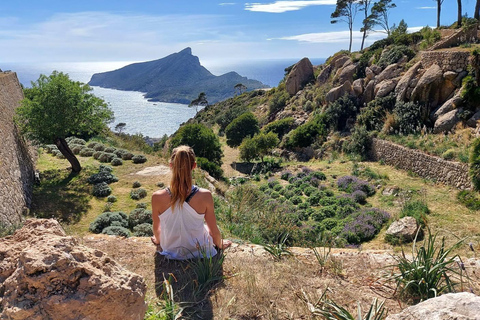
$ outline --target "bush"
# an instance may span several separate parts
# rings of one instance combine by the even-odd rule
[[[347,142],[343,144],[343,148],[344,152],[349,154],[356,155],[360,156],[362,160],[366,160],[371,149],[372,144],[372,140],[370,135],[366,128],[357,125],[354,129],[352,134],[350,138]]]
[[[311,145],[318,140],[320,142],[324,142],[326,138],[328,133],[326,127],[326,118],[324,114],[316,116],[312,119],[308,121],[304,124],[291,131],[286,137],[285,143],[285,147],[290,149],[298,147],[300,148],[307,147]]]
[[[457,198],[459,201],[461,203],[471,210],[480,210],[480,199],[477,194],[477,193],[470,191],[466,190],[462,190],[457,194]]]
[[[114,222],[118,225],[125,227],[128,227],[128,216],[123,212],[120,211],[116,212],[105,212],[100,215],[91,223],[89,227],[89,231],[95,233],[101,233],[104,228],[111,226]]]
[[[102,151],[97,151],[93,153],[93,158],[97,160],[101,157],[100,156],[105,152]]]
[[[365,192],[361,190],[355,190],[351,195],[355,202],[359,203],[360,204],[365,204],[367,196]]]
[[[375,188],[366,181],[364,180],[358,179],[357,177],[353,176],[343,176],[337,180],[337,185],[339,189],[340,190],[345,191],[349,193],[352,193],[356,191],[356,190],[360,190],[364,192],[367,196],[371,196],[375,194]]]
[[[262,128],[262,131],[266,133],[270,132],[274,132],[278,135],[279,139],[282,139],[284,135],[291,131],[293,129],[294,123],[294,118],[292,117],[289,117],[282,119],[271,122],[266,125]]]
[[[317,171],[313,172],[309,175],[313,178],[315,178],[319,180],[326,180],[326,176],[323,172]]]
[[[387,222],[391,216],[387,212],[374,208],[368,208],[353,214],[349,217],[349,221],[345,223],[341,236],[346,239],[349,243],[356,244],[370,240],[378,233],[386,221]]]
[[[153,223],[152,218],[152,212],[143,208],[137,208],[133,210],[132,211],[128,218],[128,224],[130,228],[132,228],[138,225],[145,223],[151,224]]]
[[[123,161],[119,158],[114,158],[113,160],[112,158],[111,165],[114,166],[119,166],[123,164]]]
[[[277,112],[284,108],[286,104],[290,97],[288,93],[285,91],[281,90],[277,90],[272,96],[269,103],[269,114],[272,114]]]
[[[48,152],[48,154],[52,153],[53,150],[58,151],[58,149],[56,145],[52,144],[48,145],[45,145],[44,148],[47,154]]]
[[[314,187],[309,186],[303,190],[303,192],[306,196],[310,196],[313,193],[318,191],[316,187],[315,189]]]
[[[358,109],[355,100],[347,95],[345,95],[340,98],[329,104],[325,111],[326,121],[329,127],[336,131],[340,131],[344,130],[349,119],[355,119]]]
[[[308,202],[313,206],[315,206],[319,204],[320,203],[320,199],[324,196],[323,195],[320,191],[316,190],[317,191],[312,192],[309,196]]]
[[[97,144],[92,148],[96,151],[103,151],[105,150],[105,146],[101,144]]]
[[[455,158],[456,156],[456,151],[453,149],[449,149],[447,150],[443,153],[442,153],[441,157],[446,160],[451,160]]]
[[[110,172],[106,171],[101,171],[95,174],[94,174],[87,179],[87,182],[91,184],[105,183],[109,184],[118,181],[118,178]]]
[[[130,198],[134,200],[139,200],[146,197],[147,196],[147,192],[146,190],[142,188],[137,188],[139,189],[135,189],[131,190],[130,194]]]
[[[86,141],[84,139],[72,137],[70,137],[65,140],[67,141],[69,145],[85,145],[86,143]]]
[[[138,203],[136,204],[136,208],[141,208],[146,209],[148,206],[148,204],[143,202]]]
[[[243,139],[249,136],[252,137],[259,132],[258,120],[256,118],[254,114],[250,112],[246,112],[237,118],[232,121],[226,128],[225,132],[227,140],[227,145],[231,147],[237,147],[241,144]]]
[[[430,212],[430,211],[426,203],[422,200],[412,200],[412,199],[406,202],[405,202],[400,212],[400,218],[406,217],[407,216],[414,217],[419,225],[425,228],[427,216]]]
[[[395,126],[399,133],[406,134],[418,132],[420,131],[423,124],[423,120],[422,107],[414,102],[408,102],[398,101],[395,106],[394,110]]]
[[[290,201],[295,205],[297,205],[303,202],[302,197],[297,195],[292,197],[291,196]]]
[[[112,203],[117,202],[117,197],[112,195],[111,195],[107,197],[107,202]]]
[[[357,118],[357,124],[361,126],[365,126],[368,131],[374,131],[372,130],[380,131],[382,130],[386,117],[386,112],[394,109],[396,101],[396,98],[394,94],[391,94],[385,97],[379,98],[369,102],[366,107],[362,108]]]
[[[115,147],[109,147],[105,148],[104,152],[109,153],[113,153],[117,150],[116,149]]]
[[[85,157],[91,157],[95,151],[94,149],[88,148],[83,148],[79,153],[80,156]]]
[[[89,142],[87,145],[88,148],[94,149],[95,147],[98,143],[96,142]]]
[[[205,158],[201,157],[197,157],[196,160],[198,167],[206,171],[213,177],[216,179],[221,179],[223,175],[223,171],[220,166],[215,163],[212,162]]]
[[[133,156],[134,157],[133,153],[126,151],[128,152],[122,153],[121,159],[122,157],[122,160],[132,160]]]
[[[103,163],[110,162],[116,157],[115,154],[111,153],[109,153],[103,152],[98,159],[99,161]]]
[[[123,155],[127,153],[128,153],[128,151],[121,149],[117,149],[113,152],[118,158],[122,158]]]
[[[102,230],[102,234],[113,235],[124,237],[130,237],[131,234],[129,230],[123,227],[119,226],[110,226],[108,227],[107,227]]]
[[[398,45],[392,47],[386,52],[381,56],[377,64],[378,65],[383,68],[384,68],[391,64],[398,62],[403,56],[407,56],[408,60],[412,59],[415,55],[414,51],[408,47],[404,45]]]
[[[134,181],[132,186],[133,188],[137,188],[141,187],[141,183],[138,181]]]
[[[292,177],[293,177],[293,173],[292,175],[291,171],[286,170],[281,173],[281,179],[287,181]]]
[[[79,155],[81,151],[85,148],[86,148],[85,146],[81,145],[78,145],[74,146],[72,149],[71,147],[72,152],[76,155]]]
[[[99,168],[99,172],[109,172],[109,173],[113,172],[113,168],[110,166],[104,164],[100,164]]]
[[[133,156],[131,160],[132,160],[132,162],[136,164],[144,163],[148,160],[147,159],[144,155],[137,155]]]
[[[148,223],[143,223],[138,225],[137,225],[133,228],[134,236],[139,237],[149,237],[153,236],[153,225]]]
[[[111,194],[112,190],[106,182],[102,182],[94,184],[92,194],[96,197],[105,197]]]

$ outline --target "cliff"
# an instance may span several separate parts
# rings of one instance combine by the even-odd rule
[[[188,103],[198,97],[199,92],[205,92],[209,103],[214,103],[233,96],[235,84],[242,83],[249,90],[267,87],[260,82],[243,77],[235,72],[230,72],[217,77],[201,65],[198,57],[192,54],[191,48],[187,48],[179,52],[157,60],[131,64],[117,70],[94,74],[89,83],[91,85],[120,90],[144,92],[147,99],[154,101]]]

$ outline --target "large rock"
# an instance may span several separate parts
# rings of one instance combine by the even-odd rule
[[[146,287],[143,278],[126,270],[102,252],[79,245],[77,240],[67,236],[57,221],[41,219],[37,220],[26,220],[25,225],[12,236],[0,239],[0,301],[1,319],[30,320],[100,319],[105,320],[124,319],[143,320],[146,309],[145,298]]]
[[[287,77],[285,82],[286,90],[290,95],[294,95],[300,90],[309,82],[314,78],[314,72],[312,64],[308,58],[304,58],[295,64],[290,72]]]
[[[370,68],[372,72],[376,75],[378,75],[382,72],[382,68],[380,66],[376,65],[372,65],[368,68]]]
[[[375,74],[370,67],[366,67],[365,70],[366,78],[367,80],[371,80],[375,78],[376,75]]]
[[[439,104],[441,93],[441,86],[443,79],[443,73],[441,69],[437,64],[433,64],[422,76],[418,82],[411,95],[411,101],[421,101],[426,103],[427,107],[434,108]]]
[[[395,63],[386,67],[376,78],[377,82],[382,82],[382,81],[398,77],[400,74],[402,70],[397,63]]]
[[[368,83],[365,87],[364,94],[364,102],[367,103],[373,100],[374,98],[375,80],[373,80],[369,82]]]
[[[421,62],[418,62],[410,68],[402,77],[398,83],[395,89],[395,93],[397,101],[405,101],[409,99],[410,98],[407,94],[407,90],[409,87],[410,82],[411,84],[412,79],[414,79],[420,66],[421,66]]]
[[[443,115],[453,110],[458,108],[463,104],[463,100],[461,96],[461,91],[463,90],[459,90],[452,98],[448,100],[439,107],[434,113],[432,117],[434,121],[436,120]]]
[[[333,69],[334,68],[330,65],[328,65],[323,69],[322,69],[317,78],[317,83],[318,85],[322,85],[326,83],[328,80]]]
[[[356,69],[356,67],[354,64],[350,64],[344,67],[343,67],[337,71],[336,78],[335,80],[339,82],[339,83],[343,83],[347,81],[353,82],[353,77],[355,73]]]
[[[358,97],[359,96],[363,94],[364,80],[365,79],[358,79],[354,81],[352,85],[354,94]]]
[[[480,111],[477,111],[472,117],[468,119],[466,123],[469,127],[476,128],[480,119]]]
[[[390,241],[395,240],[399,242],[410,242],[414,240],[416,236],[419,227],[415,218],[408,216],[392,223],[389,227],[386,232],[386,236]]]
[[[441,116],[435,121],[434,126],[433,132],[436,133],[446,132],[451,130],[459,121],[460,120],[458,116],[462,111],[463,111],[461,107],[460,109],[455,109]]]
[[[342,55],[338,55],[331,59],[330,64],[331,65],[336,69],[340,68],[341,67],[350,59],[348,55],[340,54]]]
[[[394,90],[400,78],[393,78],[395,79],[391,79],[383,81],[375,86],[374,92],[375,94],[375,98],[379,98],[387,96],[388,94]]]
[[[442,295],[438,297],[429,299],[418,304],[404,309],[401,313],[387,316],[386,320],[423,320],[427,319],[438,320],[480,320],[480,297],[472,293],[464,292],[452,293]]]
[[[332,102],[338,99],[346,94],[351,94],[352,92],[352,85],[350,81],[346,81],[346,82],[339,86],[332,89],[326,94],[326,98],[325,98],[327,102]]]

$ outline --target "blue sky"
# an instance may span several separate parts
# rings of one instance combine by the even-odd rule
[[[330,16],[334,9],[336,0],[277,1],[273,0],[250,2],[202,0],[86,0],[79,1],[59,0],[2,1],[0,12],[0,62],[70,62],[93,61],[146,61],[160,58],[189,46],[204,64],[229,63],[253,59],[299,59],[303,57],[324,58],[342,49],[348,49],[348,26],[343,23],[331,25]],[[410,28],[416,29],[426,25],[434,26],[436,22],[436,0],[397,0],[397,8],[391,10],[390,21],[397,24],[403,17]],[[445,0],[442,9],[441,23],[445,25],[453,23],[456,18],[456,0]],[[472,17],[476,0],[463,0],[463,12]],[[377,32],[370,35],[368,43],[383,37],[383,33]],[[359,50],[361,38],[355,37],[353,50]],[[361,13],[356,16],[356,30],[360,29]]]

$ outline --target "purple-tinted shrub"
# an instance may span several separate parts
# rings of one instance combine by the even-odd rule
[[[348,243],[355,244],[371,240],[380,230],[385,222],[387,222],[390,217],[388,213],[382,210],[375,208],[366,208],[351,215],[345,225],[341,234],[342,237],[346,239]]]
[[[287,181],[292,177],[293,177],[293,175],[291,171],[286,170],[281,173],[281,179]]]
[[[366,201],[367,196],[365,192],[361,190],[355,190],[351,195],[355,202],[359,203],[360,204],[364,204]]]
[[[354,176],[343,176],[337,180],[337,185],[340,190],[345,191],[349,193],[352,193],[358,190],[363,191],[367,196],[371,196],[375,194],[375,188],[365,180],[362,180]]]

